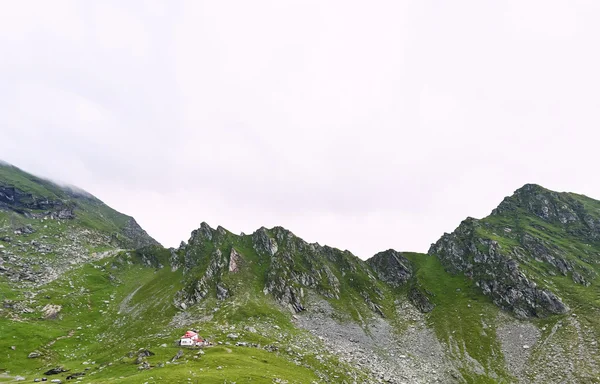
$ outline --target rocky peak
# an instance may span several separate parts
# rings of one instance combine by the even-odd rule
[[[475,284],[499,306],[512,312],[519,317],[541,316],[564,313],[570,310],[556,294],[546,289],[541,288],[528,276],[522,270],[521,263],[527,261],[522,251],[532,251],[532,259],[544,258],[535,249],[542,249],[535,238],[527,234],[522,227],[518,235],[513,233],[515,226],[507,226],[510,220],[524,220],[529,216],[535,216],[548,221],[555,219],[559,222],[569,217],[570,207],[567,196],[550,191],[533,184],[528,184],[503,201],[490,217],[480,220],[469,218],[461,223],[457,229],[450,234],[446,233],[429,249],[429,254],[436,255],[446,270],[453,274],[461,273],[473,280]],[[499,215],[503,221],[502,228],[495,227]],[[516,243],[522,244],[515,248]]]
[[[232,247],[230,252],[229,263],[229,272],[231,273],[235,273],[239,272],[241,265],[243,262],[242,256]]]
[[[600,239],[600,202],[589,198],[585,196],[572,193],[562,193],[554,192],[533,184],[528,184],[517,190],[511,197],[506,197],[500,205],[493,211],[491,216],[510,216],[515,218],[531,216],[550,224],[571,236],[587,243],[595,242]]]
[[[479,224],[479,220],[469,217],[459,224],[456,230],[450,234],[444,233],[440,239],[430,247],[428,253],[438,255],[438,257],[447,270],[452,273],[467,272],[469,275],[472,268],[471,256],[476,250],[476,246],[470,243]]]
[[[227,230],[223,227],[220,225],[219,225],[216,230],[216,232],[222,236],[225,236],[227,234]]]
[[[180,252],[184,254],[186,288],[180,292],[175,302],[182,302],[187,306],[195,304],[210,295],[216,294],[218,299],[236,296],[242,290],[247,289],[248,278],[263,283],[261,290],[263,294],[268,294],[281,304],[295,313],[305,310],[308,290],[328,299],[340,300],[342,293],[342,287],[346,286],[370,308],[378,314],[383,315],[381,305],[382,295],[372,271],[368,265],[349,252],[330,247],[307,243],[287,229],[280,227],[269,229],[261,227],[250,236],[237,236],[225,230],[212,230],[206,223],[193,233],[188,245]],[[404,264],[407,269],[409,264],[401,255],[396,254],[397,261]],[[255,277],[240,271],[259,273]]]
[[[492,213],[492,215],[500,215],[506,213],[515,212],[520,209],[532,214],[546,221],[564,224],[580,221],[580,215],[584,213],[584,208],[583,204],[575,199],[568,193],[559,193],[548,190],[538,185],[532,184],[527,184],[519,189],[510,197],[506,197],[498,207]]]
[[[160,245],[158,242],[148,235],[146,231],[139,225],[133,217],[130,217],[126,225],[123,229],[123,234],[127,239],[123,241],[123,245],[129,248],[135,249],[144,247],[152,245]]]
[[[374,270],[380,280],[384,281],[394,287],[398,287],[408,281],[412,277],[413,269],[409,260],[405,258],[402,254],[390,248],[389,250],[379,253],[367,260],[367,264]]]
[[[24,284],[41,285],[58,278],[63,274],[84,263],[100,258],[108,257],[123,248],[131,250],[152,245],[160,245],[143,230],[133,218],[115,211],[88,193],[74,187],[65,187],[27,173],[16,167],[1,164],[0,169],[0,222],[4,223],[0,228],[0,257],[5,270],[0,272],[0,279],[4,275],[20,287]]]
[[[219,226],[215,229],[205,222],[202,222],[199,228],[193,231],[189,240],[188,243],[192,244],[200,244],[206,242],[211,242],[217,244],[217,245],[225,242],[225,239],[228,234],[227,230],[221,226]]]
[[[446,234],[430,248],[429,254],[436,255],[447,271],[454,274],[462,273],[472,279],[476,285],[480,287],[483,293],[491,297],[495,304],[502,308],[512,312],[520,318],[566,313],[569,309],[555,293],[539,288],[536,283],[532,281],[520,270],[518,261],[496,241],[480,236],[470,228],[470,223],[463,222],[456,231],[450,234]]]
[[[266,228],[262,227],[253,233],[252,237],[253,243],[254,248],[259,255],[263,255],[272,257],[277,253],[278,249],[278,245],[276,241],[271,236]]]
[[[196,232],[202,238],[209,240],[212,240],[214,230],[205,222],[202,222],[199,229],[195,231],[191,232],[194,234]]]

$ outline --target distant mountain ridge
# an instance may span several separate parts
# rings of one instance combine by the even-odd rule
[[[499,383],[596,382],[600,379],[600,351],[595,341],[600,337],[600,301],[597,278],[600,267],[600,202],[581,195],[554,192],[530,183],[519,189],[483,219],[466,218],[452,233],[446,233],[424,254],[385,250],[364,261],[347,251],[305,242],[284,227],[262,228],[241,236],[203,222],[179,248],[163,248],[130,217],[115,211],[90,194],[72,187],[63,187],[6,164],[0,166],[0,350],[9,351],[4,359],[0,351],[0,370],[37,376],[57,365],[79,371],[90,381],[150,382],[159,376],[174,383],[196,379],[206,382],[391,382]],[[203,354],[173,346],[171,341],[188,328],[198,329],[217,345]],[[39,329],[48,330],[31,346],[23,336]],[[82,363],[91,370],[80,370]]]
[[[22,214],[26,217],[61,216],[65,219],[78,219],[77,210],[84,216],[91,214],[90,220],[84,223],[92,228],[99,227],[105,230],[107,225],[112,226],[118,239],[127,248],[135,248],[147,245],[155,245],[160,244],[142,229],[133,218],[117,212],[86,191],[74,186],[62,186],[54,182],[31,175],[5,162],[0,162],[0,209],[9,210]]]
[[[18,168],[4,162],[0,167],[0,237],[6,244],[3,251],[6,259],[3,264],[4,272],[13,281],[33,284],[46,283],[58,277],[75,266],[90,260],[90,255],[125,248],[136,248],[160,244],[147,234],[132,217],[117,212],[87,192],[71,187],[63,187],[55,183],[29,174]],[[25,244],[17,238],[22,235],[27,235],[29,241]]]

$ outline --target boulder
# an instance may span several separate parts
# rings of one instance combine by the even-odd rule
[[[229,272],[232,273],[237,273],[239,270],[242,263],[242,258],[240,254],[232,247],[231,249],[229,261]]]
[[[55,367],[57,368],[53,368],[43,373],[46,375],[54,375],[59,374],[64,372],[68,372],[68,370],[67,370],[62,367]]]
[[[46,319],[53,319],[57,318],[58,315],[62,308],[62,306],[60,305],[56,305],[48,304],[43,307],[42,311],[43,313],[43,317]]]
[[[171,360],[173,362],[179,359],[183,356],[184,353],[183,350],[180,349],[177,353]]]

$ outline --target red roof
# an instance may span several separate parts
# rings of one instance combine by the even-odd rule
[[[192,331],[187,331],[183,337],[181,338],[193,338],[198,336],[198,334]]]
[[[184,336],[180,337],[183,338],[181,339],[188,338],[193,340],[202,341],[204,340],[195,332],[191,331],[187,331]]]

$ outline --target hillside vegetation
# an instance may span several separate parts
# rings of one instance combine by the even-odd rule
[[[600,202],[575,194],[554,192],[529,184],[508,197],[486,219],[466,219],[453,233],[443,235],[426,254],[386,250],[364,261],[346,251],[306,242],[284,228],[261,228],[250,234],[234,234],[222,227],[212,228],[203,222],[178,249],[165,249],[140,228],[133,218],[116,212],[85,191],[64,187],[28,174],[12,166],[0,165],[0,382],[40,379],[106,383],[198,382],[207,383],[434,383],[540,383],[544,382],[593,383],[600,380],[597,340],[600,330],[600,298],[597,281],[600,246]],[[201,349],[180,347],[176,342],[188,329],[195,329],[212,344]]]

